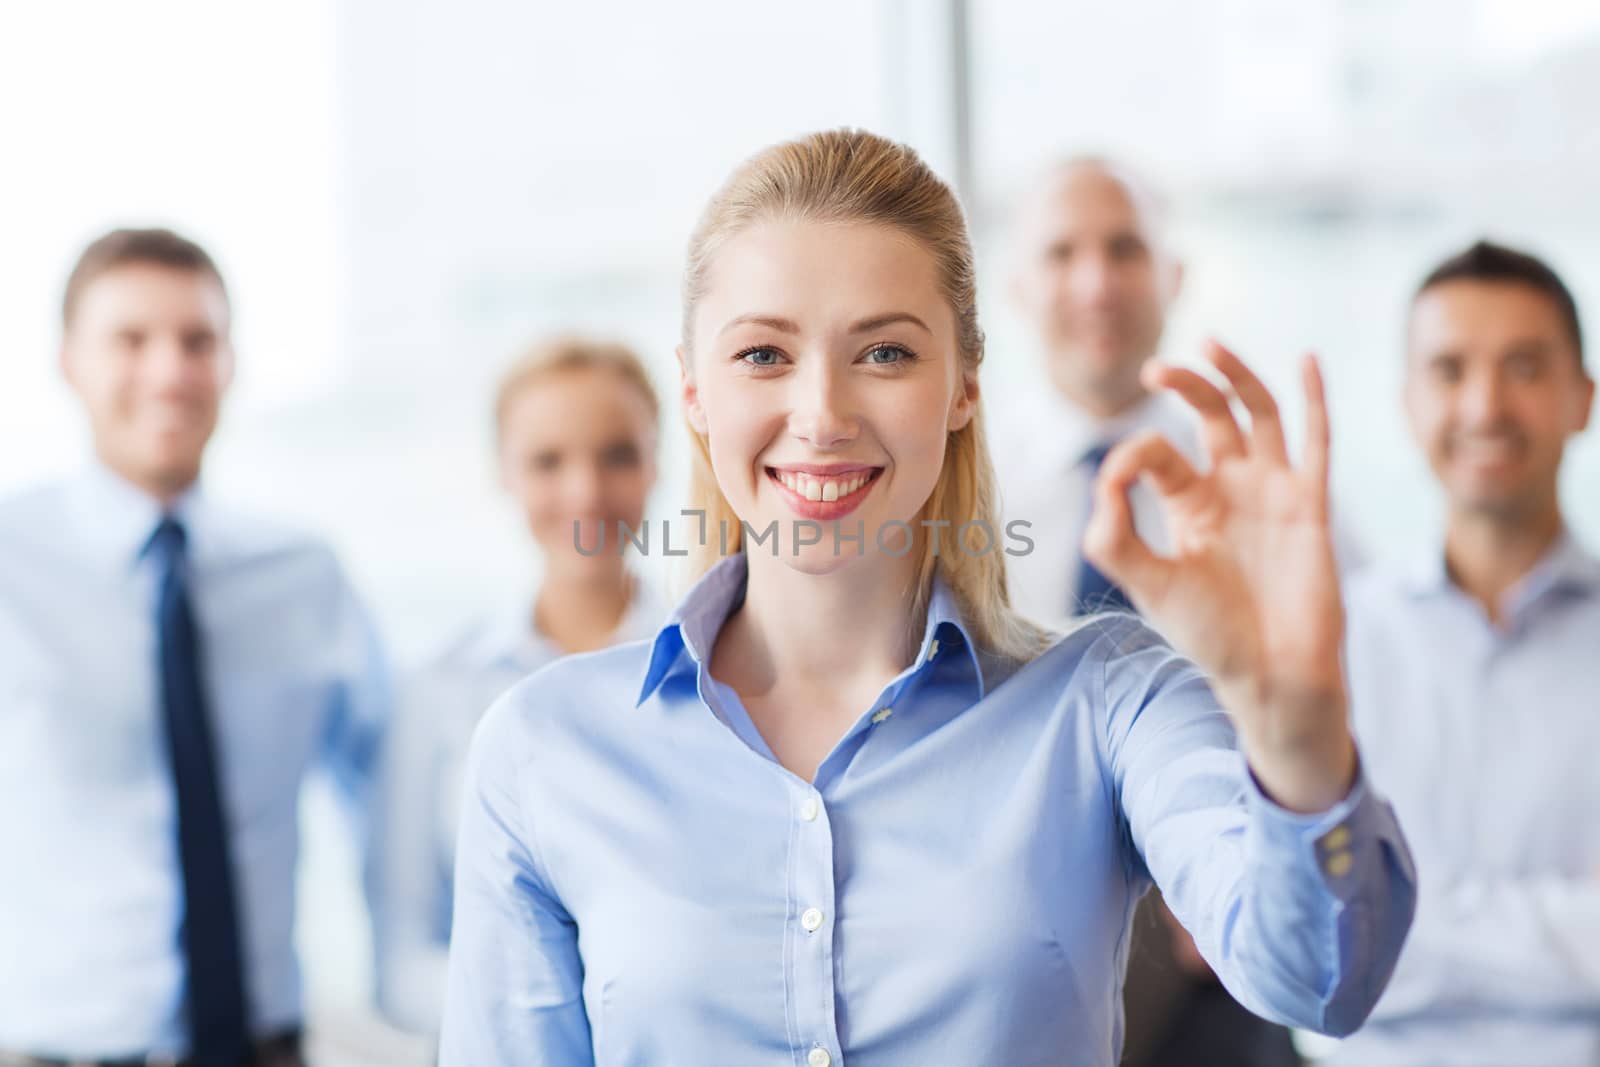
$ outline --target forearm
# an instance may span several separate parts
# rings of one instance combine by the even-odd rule
[[[1311,813],[1295,812],[1254,775],[1240,744],[1238,711],[1224,711],[1202,675],[1145,632],[1114,633],[1117,656],[1107,670],[1108,751],[1133,840],[1170,907],[1229,990],[1251,1010],[1283,1022],[1332,1033],[1347,1033],[1367,1016],[1392,971],[1415,907],[1416,881],[1410,855],[1390,807],[1369,789],[1357,766],[1338,772],[1338,796]]]
[[[1327,811],[1348,797],[1357,780],[1356,746],[1348,723],[1348,701],[1341,681],[1332,680],[1314,692],[1286,697],[1262,692],[1249,685],[1217,685],[1217,695],[1238,726],[1240,749],[1263,792],[1280,806],[1292,812],[1309,814]]]
[[[1209,943],[1200,943],[1221,978],[1240,999],[1285,1022],[1332,1034],[1345,1034],[1357,1028],[1370,1013],[1393,969],[1415,909],[1416,880],[1409,856],[1391,810],[1360,781],[1354,792],[1323,813],[1308,815],[1288,811],[1253,789],[1243,845],[1243,876],[1232,889],[1223,920],[1214,924]]]

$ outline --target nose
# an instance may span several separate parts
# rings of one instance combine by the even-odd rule
[[[151,336],[139,351],[138,372],[147,387],[153,394],[198,399],[218,389],[215,361],[207,355],[198,354],[190,349],[176,332],[163,332]]]
[[[173,334],[163,333],[151,337],[144,346],[141,362],[147,374],[163,385],[174,386],[182,384],[187,378],[190,363],[181,340]]]
[[[858,420],[854,412],[855,402],[845,374],[839,373],[826,358],[818,358],[803,362],[803,370],[792,378],[791,411],[789,421],[790,430],[793,435],[819,449],[833,449],[856,437]]]
[[[1109,257],[1102,252],[1086,250],[1073,259],[1067,281],[1069,290],[1076,301],[1088,305],[1101,305],[1110,301],[1115,291],[1115,276]]]
[[[569,512],[577,514],[592,514],[598,512],[604,499],[603,478],[598,464],[592,461],[567,463],[562,484],[563,499]]]
[[[1498,422],[1505,412],[1505,384],[1500,375],[1493,370],[1488,368],[1468,377],[1459,394],[1462,415],[1470,425],[1490,425]]]

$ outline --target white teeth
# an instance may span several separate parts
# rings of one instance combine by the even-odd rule
[[[798,495],[812,501],[834,502],[855,492],[870,480],[870,474],[855,475],[845,479],[820,479],[801,473],[775,471],[779,481]]]

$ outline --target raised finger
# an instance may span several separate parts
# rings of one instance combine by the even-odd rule
[[[1325,385],[1316,355],[1308,353],[1303,360],[1302,373],[1307,412],[1304,457],[1305,474],[1313,481],[1324,500],[1327,496],[1330,476],[1331,431],[1326,401]]]
[[[1252,448],[1270,460],[1280,463],[1287,463],[1287,452],[1278,407],[1270,392],[1255,374],[1233,353],[1217,342],[1211,340],[1207,347],[1207,358],[1225,377],[1251,416],[1249,441]]]
[[[1186,456],[1166,437],[1158,431],[1147,430],[1120,443],[1108,453],[1101,469],[1101,480],[1112,488],[1124,492],[1142,476],[1148,476],[1160,497],[1176,496],[1194,486],[1200,479],[1200,475]]]
[[[1146,365],[1145,380],[1150,387],[1168,389],[1178,394],[1199,415],[1201,438],[1213,465],[1225,458],[1244,455],[1245,439],[1227,396],[1217,385],[1194,371],[1155,362]]]

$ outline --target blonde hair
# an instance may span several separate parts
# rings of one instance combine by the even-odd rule
[[[683,348],[691,353],[693,312],[706,289],[710,267],[725,241],[758,222],[779,218],[892,226],[918,241],[936,261],[943,293],[954,312],[959,357],[965,377],[975,377],[984,356],[984,338],[977,320],[974,258],[962,210],[952,191],[911,148],[864,131],[844,129],[816,133],[763,150],[740,166],[712,198],[690,239],[683,295]],[[917,519],[947,522],[952,532],[969,523],[966,546],[944,545],[935,556],[933,538],[917,536],[918,560],[908,621],[924,619],[936,571],[950,584],[969,631],[980,648],[1023,662],[1042,652],[1054,635],[1023,618],[1009,606],[995,477],[984,434],[981,400],[966,425],[949,434],[942,474]],[[743,527],[715,481],[707,439],[689,426],[694,445],[690,489],[691,507],[705,511],[705,528],[730,530],[725,545],[714,535],[691,547],[688,565],[692,578],[706,573],[723,549],[740,550]]]
[[[656,390],[643,363],[632,349],[620,343],[571,335],[563,335],[542,340],[526,350],[508,366],[501,376],[495,390],[493,412],[496,441],[503,436],[505,420],[512,401],[523,389],[539,380],[575,370],[604,370],[612,372],[637,389],[645,400],[652,422],[659,423],[660,405]]]

